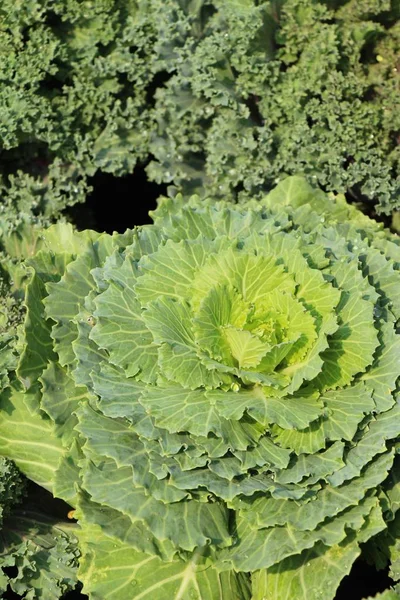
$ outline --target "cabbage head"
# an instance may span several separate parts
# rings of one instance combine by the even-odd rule
[[[25,263],[29,281],[25,300],[26,316],[17,373],[22,385],[16,386],[0,419],[0,448],[31,478],[74,506],[80,526],[80,578],[90,599],[125,600],[283,600],[333,600],[338,585],[369,540],[378,540],[392,564],[400,558],[396,537],[399,529],[400,471],[396,459],[400,430],[400,405],[396,396],[400,349],[396,323],[400,316],[399,240],[338,197],[329,197],[295,177],[283,180],[263,201],[236,205],[181,198],[162,198],[152,216],[155,224],[111,236],[88,231],[77,233],[62,223],[45,232],[40,250]],[[36,455],[34,467],[26,457],[26,443]],[[31,423],[30,429],[15,427],[22,419]],[[375,545],[370,546],[369,557],[375,560]]]

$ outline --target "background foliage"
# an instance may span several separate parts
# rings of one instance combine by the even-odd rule
[[[398,204],[399,182],[399,0],[272,0],[266,3],[253,0],[55,0],[5,0],[0,7],[0,189],[7,217],[25,211],[52,216],[70,204],[84,200],[92,177],[98,169],[120,175],[131,173],[138,162],[148,164],[149,179],[224,200],[255,198],[270,188],[285,174],[302,173],[328,190],[347,192],[350,199],[378,203],[377,210],[389,213]]]

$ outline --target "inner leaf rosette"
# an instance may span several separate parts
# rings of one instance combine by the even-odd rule
[[[360,545],[386,528],[387,515],[396,513],[383,492],[388,472],[395,473],[394,456],[400,429],[400,408],[395,396],[399,365],[399,338],[394,327],[400,315],[398,295],[400,251],[397,239],[338,198],[328,198],[297,177],[284,180],[264,201],[236,206],[184,198],[162,199],[153,215],[154,223],[122,235],[72,234],[71,248],[56,248],[49,237],[48,248],[29,262],[32,278],[26,299],[25,349],[17,371],[27,390],[30,410],[54,425],[53,434],[64,450],[51,483],[55,493],[77,506],[83,552],[81,575],[87,593],[114,598],[132,599],[132,571],[140,598],[264,598],[279,599],[279,589],[292,590],[293,599],[306,580],[307,599],[320,592],[321,576],[331,577],[325,599],[333,598],[336,586],[360,552]],[[107,548],[127,557],[118,581]],[[162,583],[155,592],[148,577],[157,569]],[[338,565],[333,578],[329,565]],[[93,564],[100,576],[92,577]]]

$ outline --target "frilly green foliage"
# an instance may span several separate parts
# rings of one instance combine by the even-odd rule
[[[273,0],[264,3],[253,0],[87,0],[30,0],[25,2],[4,0],[0,8],[0,187],[3,215],[11,220],[22,212],[55,216],[67,205],[84,200],[89,187],[88,179],[99,169],[120,175],[132,172],[137,161],[152,159],[147,171],[150,178],[161,183],[171,183],[184,191],[231,201],[259,198],[285,174],[303,174],[329,191],[347,192],[355,199],[378,202],[378,210],[387,213],[399,206],[399,22],[399,0],[351,0],[347,1]]]
[[[22,212],[54,216],[69,204],[84,200],[88,189],[87,177],[94,174],[98,168],[118,174],[131,172],[137,160],[146,157],[147,145],[146,123],[149,119],[146,103],[147,88],[153,76],[151,64],[152,30],[148,23],[144,2],[125,0],[117,3],[112,0],[81,1],[75,0],[29,0],[25,2],[3,0],[0,9],[0,145],[1,151],[0,192],[3,203],[3,214],[10,218]]]
[[[77,581],[77,569],[79,552],[75,535],[75,527],[45,514],[38,506],[25,502],[22,508],[14,511],[2,526],[0,537],[0,594],[9,588],[26,600],[57,600],[63,597],[65,593],[75,588]],[[15,570],[16,574],[10,575]]]
[[[111,236],[90,231],[77,233],[62,223],[43,232],[41,248],[24,263],[29,275],[24,303],[26,312],[17,374],[24,388],[14,382],[0,413],[0,453],[12,459],[29,478],[75,506],[81,555],[79,577],[90,600],[213,600],[282,599],[333,600],[338,585],[371,538],[380,543],[367,556],[378,564],[390,561],[393,580],[399,579],[396,529],[400,504],[400,466],[396,457],[400,430],[400,405],[397,392],[400,339],[395,327],[400,315],[398,291],[400,254],[398,239],[350,206],[341,197],[327,196],[297,177],[286,179],[262,201],[251,201],[240,206],[192,198],[161,199],[151,225]]]
[[[64,593],[73,589],[76,584],[77,561],[79,553],[77,546],[77,540],[74,535],[74,526],[57,521],[36,504],[32,504],[26,496],[26,482],[12,462],[0,456],[0,597],[10,588],[27,600],[58,600]],[[4,410],[4,396],[1,406]]]
[[[20,473],[13,463],[7,459],[0,457],[0,525],[2,525],[5,519],[10,513],[12,507],[20,502],[24,492],[24,481]]]
[[[222,199],[244,200],[259,197],[281,179],[283,174],[305,174],[309,180],[336,192],[348,192],[352,198],[379,201],[377,211],[389,213],[399,205],[399,97],[400,5],[398,0],[353,0],[347,1],[286,0],[267,2],[247,0],[180,2],[156,0],[151,5],[158,4],[157,54],[161,63],[172,76],[164,88],[157,91],[155,110],[157,129],[150,146],[155,159],[147,169],[152,179],[172,182],[187,190]]]

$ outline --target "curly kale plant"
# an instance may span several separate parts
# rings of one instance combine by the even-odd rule
[[[5,216],[12,220],[22,211],[55,216],[67,205],[84,200],[92,176],[98,169],[120,175],[132,172],[137,162],[151,161],[147,171],[150,179],[215,198],[233,201],[261,197],[285,174],[301,174],[335,192],[348,192],[353,199],[379,202],[378,210],[388,213],[399,204],[399,53],[400,49],[399,0],[271,0],[267,2],[248,0],[38,0],[3,0],[0,9],[0,189]]]
[[[393,579],[398,580],[400,496],[400,466],[395,457],[400,433],[400,405],[395,392],[399,369],[400,338],[394,327],[400,315],[399,282],[400,249],[397,238],[350,206],[340,197],[327,197],[297,177],[286,179],[261,202],[249,202],[240,206],[178,197],[161,199],[151,225],[111,236],[88,231],[75,234],[70,226],[59,224],[43,234],[41,249],[25,263],[27,275],[26,316],[18,374],[24,389],[15,384],[0,414],[0,453],[13,458],[24,474],[76,507],[81,557],[79,576],[90,599],[230,600],[299,598],[330,600],[364,546],[370,561],[391,562]],[[27,444],[36,457],[33,466],[26,456]],[[365,545],[373,537],[377,545]]]
[[[18,470],[8,459],[0,458],[0,598],[8,588],[27,600],[57,600],[75,587],[78,550],[73,532],[74,526],[60,521],[45,513],[42,506],[29,500],[29,497],[24,497],[21,506],[21,498],[26,495],[26,485]]]
[[[184,189],[221,199],[247,200],[263,194],[286,174],[301,174],[335,192],[347,192],[352,199],[379,202],[378,211],[388,213],[399,205],[400,182],[399,159],[399,101],[400,5],[398,0],[275,0],[268,2],[249,0],[218,0],[194,2],[155,0],[152,4],[158,4],[156,46],[158,60],[171,77],[163,89],[157,90],[155,107],[156,127],[150,147],[155,159],[148,168],[150,177],[173,183]]]
[[[146,107],[149,82],[153,79],[152,60],[152,29],[147,22],[147,12],[136,0],[98,0],[94,2],[77,0],[28,0],[23,3],[5,0],[0,5],[0,153],[0,187],[4,214],[13,219],[22,211],[49,216],[57,215],[65,206],[84,200],[88,189],[87,177],[93,175],[98,168],[118,174],[131,172],[137,159],[146,158],[148,111]]]

